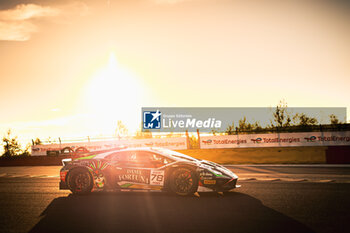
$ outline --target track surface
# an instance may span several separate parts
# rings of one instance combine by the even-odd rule
[[[231,168],[237,172],[241,178],[249,174],[271,177],[280,177],[280,179],[269,181],[249,180],[239,182],[243,186],[232,193],[222,195],[211,193],[200,193],[200,197],[180,197],[163,193],[151,192],[130,192],[96,193],[84,196],[73,196],[67,191],[58,191],[58,178],[48,178],[48,171],[55,171],[56,167],[26,168],[6,168],[0,169],[0,174],[5,174],[0,177],[0,232],[151,232],[289,232],[350,232],[350,212],[348,208],[350,204],[350,185],[347,180],[350,168],[290,168],[269,172],[270,167],[260,167],[240,166]],[[283,181],[283,177],[288,176],[294,178],[300,175],[307,181],[296,182],[292,180]],[[328,182],[312,182],[310,177],[318,180],[328,174],[333,178]],[[11,178],[9,173],[10,169],[19,170]],[[30,177],[41,172],[41,176],[37,178]]]

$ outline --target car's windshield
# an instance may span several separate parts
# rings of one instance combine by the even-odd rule
[[[175,151],[169,150],[171,149],[159,148],[151,148],[154,150],[158,151],[167,155],[174,156],[172,157],[184,159],[192,161],[198,161],[198,159],[192,157]]]

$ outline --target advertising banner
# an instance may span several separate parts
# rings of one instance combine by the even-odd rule
[[[72,143],[53,144],[39,145],[35,145],[31,147],[32,156],[43,156],[47,155],[47,151],[60,151],[64,149],[74,151],[80,148],[84,148],[91,152],[96,151],[112,149],[117,147],[124,146],[129,147],[127,148],[134,147],[159,147],[177,150],[187,149],[187,141],[186,137],[177,137],[175,138],[162,138],[140,139],[123,140],[103,141],[84,142]]]
[[[343,131],[341,132],[316,132],[294,133],[286,133],[258,134],[229,135],[221,136],[204,136],[200,138],[200,146],[202,149],[219,148],[246,148],[269,147],[287,147],[310,146],[341,146],[350,145],[350,131]]]

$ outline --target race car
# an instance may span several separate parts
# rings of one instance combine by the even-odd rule
[[[226,192],[238,187],[237,183],[238,177],[230,170],[218,164],[204,160],[199,160],[187,155],[172,150],[161,148],[125,148],[89,156],[76,159],[66,159],[62,160],[63,166],[60,172],[60,189],[69,189],[74,194],[83,194],[98,190],[159,190],[171,192],[181,195],[191,195],[198,191],[207,191]]]

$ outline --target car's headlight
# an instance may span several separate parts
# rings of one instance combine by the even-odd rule
[[[216,176],[223,176],[223,173],[212,169],[207,169]]]

